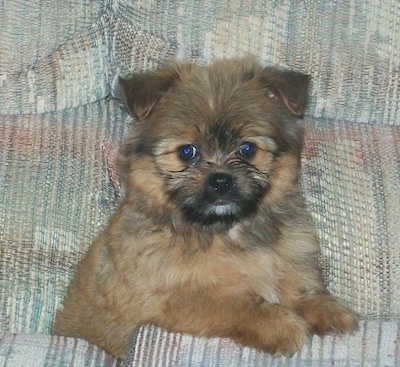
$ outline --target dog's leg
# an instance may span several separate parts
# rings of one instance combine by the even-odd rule
[[[103,265],[99,259],[102,252],[98,247],[93,246],[81,263],[73,280],[68,289],[63,308],[58,311],[53,323],[52,334],[83,338],[97,345],[116,357],[123,357],[126,353],[131,336],[141,324],[139,307],[135,308],[135,303],[131,302],[132,294],[120,284],[109,263]]]
[[[81,301],[79,313],[73,313],[72,309],[67,303],[64,309],[57,313],[52,332],[56,335],[61,335],[82,338],[98,346],[115,357],[125,358],[131,337],[138,325],[130,320],[119,320],[109,312],[92,305],[87,306],[91,308],[85,310],[85,303]]]
[[[257,348],[273,354],[284,355],[291,355],[297,351],[308,341],[309,335],[308,326],[304,319],[288,308],[275,304],[270,304],[257,297],[255,301],[246,302],[240,299],[225,300],[221,298],[217,301],[209,297],[200,298],[194,296],[174,302],[169,302],[154,322],[162,327],[170,330],[198,335],[228,337],[243,345]]]
[[[296,312],[304,318],[312,331],[319,335],[323,335],[331,333],[340,334],[350,333],[356,331],[358,327],[357,318],[357,314],[352,310],[346,306],[337,298],[329,294],[321,295],[308,296],[298,300],[294,307]]]
[[[356,331],[358,326],[357,320],[358,318],[356,312],[344,305],[342,301],[330,294],[323,284],[319,277],[307,278],[305,274],[312,274],[312,272],[303,271],[303,273],[291,274],[284,280],[281,288],[282,300],[282,304],[292,309],[306,321],[311,331],[319,335],[323,335],[331,333],[342,334]]]
[[[279,305],[264,303],[248,314],[237,327],[238,336],[236,339],[244,345],[253,347],[278,355],[292,355],[302,347],[309,339],[309,331],[308,326],[303,319],[287,308]]]

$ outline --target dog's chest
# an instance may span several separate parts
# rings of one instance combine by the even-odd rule
[[[192,253],[181,253],[177,250],[164,254],[160,254],[159,265],[152,268],[157,270],[152,279],[153,286],[157,288],[157,292],[170,291],[174,289],[189,288],[194,292],[208,290],[234,297],[237,296],[255,294],[261,296],[269,303],[279,303],[279,281],[282,276],[278,259],[272,254],[265,251],[247,251],[229,248],[221,238],[217,238],[209,249]]]
[[[257,250],[245,251],[235,249],[231,251],[222,245],[219,247],[217,243],[215,251],[205,256],[205,260],[204,269],[201,275],[207,278],[212,274],[215,278],[215,283],[222,287],[231,288],[233,292],[246,293],[255,293],[261,296],[267,301],[271,303],[279,303],[279,281],[282,276],[280,269],[279,263],[273,254],[266,251]]]

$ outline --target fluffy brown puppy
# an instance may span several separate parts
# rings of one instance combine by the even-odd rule
[[[295,352],[308,340],[310,333],[348,333],[357,328],[356,315],[328,292],[322,282],[318,263],[319,247],[312,223],[297,187],[303,133],[295,120],[304,114],[309,78],[300,73],[262,67],[254,59],[219,60],[209,66],[199,66],[188,63],[167,65],[156,71],[133,75],[131,79],[120,82],[126,107],[137,120],[120,153],[121,174],[127,194],[104,232],[97,238],[80,264],[68,291],[63,310],[57,313],[53,333],[84,338],[118,357],[124,356],[132,334],[142,324],[153,323],[169,330],[205,336],[229,337],[242,344],[277,354],[289,355]]]

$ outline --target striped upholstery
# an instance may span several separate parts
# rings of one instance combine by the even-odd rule
[[[0,366],[36,367],[72,366],[81,367],[97,367],[101,366],[108,367],[116,367],[118,364],[116,360],[105,353],[105,352],[83,340],[63,337],[53,337],[46,335],[32,335],[5,333],[0,333]]]
[[[173,54],[179,57],[191,58],[205,62],[213,58],[241,56],[250,53],[255,55],[266,64],[277,65],[311,74],[313,79],[309,114],[318,117],[356,122],[383,124],[400,124],[399,86],[400,78],[399,46],[400,42],[400,3],[395,0],[383,2],[376,0],[349,0],[334,2],[322,0],[291,1],[257,0],[204,0],[200,1],[180,0],[167,0],[141,1],[119,0],[112,19],[114,43],[111,74],[133,70],[142,70],[156,65],[168,55]]]
[[[31,333],[36,332],[48,334],[55,308],[63,299],[66,287],[81,256],[117,205],[118,195],[115,185],[114,158],[124,130],[126,116],[117,104],[106,101],[54,113],[33,115],[5,115],[1,117],[0,132],[0,187],[0,200],[2,209],[0,213],[1,232],[0,241],[0,330]]]
[[[119,145],[132,122],[120,105],[116,81],[119,75],[156,67],[169,57],[189,58],[203,63],[215,58],[255,54],[262,62],[305,72],[312,75],[311,99],[304,124],[306,135],[300,184],[321,240],[323,275],[330,290],[353,306],[366,320],[356,337],[315,339],[295,358],[272,360],[266,355],[238,347],[223,339],[203,339],[169,333],[154,327],[143,327],[133,339],[127,365],[182,366],[197,363],[202,366],[239,366],[283,365],[342,366],[397,365],[399,357],[400,285],[400,227],[397,220],[400,209],[400,7],[399,1],[349,0],[330,2],[319,0],[294,1],[256,0],[150,0],[80,0],[57,2],[46,0],[0,2],[0,279],[0,332],[0,365],[15,366],[38,364],[51,366],[110,365],[116,363],[85,342],[48,337],[55,310],[61,303],[68,283],[80,258],[117,206],[122,194],[114,159]]]
[[[261,367],[296,367],[301,366],[324,367],[331,366],[348,367],[371,366],[399,366],[400,360],[399,348],[400,324],[396,322],[384,322],[371,321],[361,323],[360,330],[357,334],[340,338],[330,336],[323,338],[314,336],[310,344],[290,358],[282,357],[273,357],[250,348],[238,348],[231,340],[218,338],[197,338],[187,335],[170,333],[155,327],[142,328],[137,335],[128,359],[125,366],[136,367],[148,366],[157,367],[186,367],[190,366],[203,367],[228,367],[232,366]]]

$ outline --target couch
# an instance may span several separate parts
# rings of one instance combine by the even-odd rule
[[[0,366],[114,366],[123,365],[87,341],[49,335],[55,310],[61,305],[68,284],[80,259],[93,239],[105,225],[123,195],[115,159],[121,140],[134,122],[122,106],[117,85],[118,76],[154,68],[173,56],[205,63],[212,59],[253,54],[264,63],[307,73],[312,77],[309,106],[303,121],[305,136],[300,185],[321,241],[321,261],[324,279],[331,292],[344,300],[361,315],[360,330],[354,336],[314,338],[295,356],[274,358],[267,354],[238,346],[228,339],[195,337],[166,331],[152,325],[143,326],[133,337],[125,366],[183,367],[272,366],[398,366],[400,359],[400,6],[399,1],[357,0],[330,1],[318,0],[77,0],[71,1],[31,0],[0,1]]]

